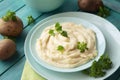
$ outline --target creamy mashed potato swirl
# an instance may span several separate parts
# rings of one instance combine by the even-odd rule
[[[96,43],[96,36],[93,30],[92,30],[88,28],[83,27],[85,26],[75,24],[70,22],[65,22],[67,23],[60,23],[62,27],[63,30],[67,31],[68,37],[65,37],[56,32],[54,37],[49,34],[49,30],[52,29],[56,28],[55,27],[55,24],[47,27],[43,30],[42,34],[41,34],[39,39],[37,39],[36,45],[36,49],[38,54],[41,59],[49,64],[50,64],[57,67],[66,68],[71,68],[79,66],[86,63],[92,59],[93,59],[97,56]],[[77,49],[77,42],[83,42],[87,43],[87,47],[89,49],[84,51],[86,52],[81,53],[79,49]],[[58,45],[62,45],[64,47],[64,51],[62,52],[58,51],[57,49]]]

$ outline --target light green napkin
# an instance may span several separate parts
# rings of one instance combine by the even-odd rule
[[[25,63],[24,69],[22,75],[21,80],[46,80],[46,79],[36,73],[30,66],[27,60]]]

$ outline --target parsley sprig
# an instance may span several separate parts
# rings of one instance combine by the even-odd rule
[[[84,73],[90,76],[95,77],[101,77],[105,75],[107,70],[111,68],[112,68],[112,62],[108,55],[104,54],[103,54],[98,61],[95,61],[93,62],[91,67],[82,71]]]
[[[85,50],[88,50],[87,45],[87,43],[83,42],[78,42],[77,45],[77,49],[79,49],[81,53],[85,52]]]
[[[9,10],[6,14],[6,15],[1,18],[5,21],[11,21],[9,20],[16,21],[17,20],[16,15],[16,13],[12,11]]]
[[[61,34],[62,36],[67,37],[68,37],[68,36],[66,31],[62,31]]]
[[[68,37],[67,31],[63,31],[62,29],[62,25],[61,27],[60,23],[57,22],[55,25],[55,31],[65,37]],[[49,30],[49,34],[53,36],[55,36],[54,30]]]
[[[64,51],[64,47],[61,45],[60,44],[57,48],[58,51],[63,52]]]
[[[34,20],[33,15],[32,17],[31,15],[27,17],[28,25],[29,25],[35,21],[35,18]]]
[[[55,30],[59,33],[63,32],[62,31],[62,26],[57,22],[55,25]]]
[[[100,16],[105,18],[106,17],[110,15],[110,11],[106,8],[104,6],[100,6],[97,14]]]
[[[49,32],[49,33],[51,36],[55,36],[54,30],[50,29]]]

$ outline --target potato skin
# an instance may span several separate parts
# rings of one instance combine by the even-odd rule
[[[89,12],[97,12],[100,6],[103,6],[103,2],[100,0],[78,0],[78,5],[81,10]]]
[[[5,36],[10,36],[15,37],[21,34],[21,33],[23,29],[23,23],[20,18],[16,17],[18,19],[15,21],[11,21],[13,20],[8,21],[4,21],[1,17],[0,22],[0,34],[4,35]]]
[[[0,58],[1,60],[5,60],[9,58],[14,54],[16,50],[16,46],[15,42],[10,39],[2,39],[4,40],[0,40]]]

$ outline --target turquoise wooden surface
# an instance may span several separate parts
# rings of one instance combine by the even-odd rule
[[[103,0],[104,4],[108,7],[114,10],[115,10],[115,11],[120,13],[120,5],[119,4],[120,0]]]
[[[0,16],[5,14],[7,10],[11,10],[16,11],[18,10],[24,6],[24,2],[21,0],[2,0],[0,3]]]
[[[11,10],[16,11],[16,15],[20,17],[22,20],[24,24],[24,29],[22,33],[19,37],[17,37],[16,41],[17,47],[17,51],[15,55],[11,58],[8,60],[4,61],[0,61],[0,80],[20,80],[22,73],[22,72],[24,65],[25,59],[24,52],[23,47],[24,49],[24,41],[28,33],[35,24],[39,21],[51,15],[58,13],[70,11],[79,11],[79,9],[77,5],[77,0],[66,0],[66,2],[58,9],[54,11],[47,13],[41,13],[32,9],[28,6],[26,6],[22,0],[0,0],[0,17],[4,15],[5,14],[7,10]],[[107,17],[106,19],[107,19],[111,22],[120,30],[120,13],[116,12],[113,10],[111,10],[111,16]],[[105,80],[120,80],[120,70],[119,68],[116,72],[107,79]],[[32,15],[35,19],[35,23],[28,26],[27,25],[27,21],[26,19],[28,15]],[[0,35],[0,39],[2,38]]]

